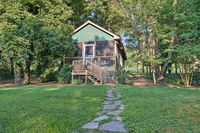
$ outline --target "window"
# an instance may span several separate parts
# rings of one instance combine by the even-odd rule
[[[113,41],[97,41],[96,44],[96,56],[113,56],[114,52],[114,45]]]
[[[82,56],[82,44],[80,43],[76,43],[78,44],[74,44],[76,45],[75,56]]]

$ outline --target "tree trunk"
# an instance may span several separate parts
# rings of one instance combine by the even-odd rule
[[[172,66],[171,62],[168,66],[168,73],[171,74],[172,70]],[[165,73],[166,73],[166,72],[165,71]]]
[[[14,74],[14,83],[19,86],[20,84],[21,86],[21,66],[19,65],[15,65],[14,69],[15,67]]]
[[[13,80],[15,76],[13,75],[15,74],[14,71],[14,65],[13,58],[10,58],[11,65],[10,69],[12,78]]]
[[[146,72],[145,71],[144,66],[144,62],[142,65],[142,73]]]
[[[167,60],[162,67],[161,71],[159,75],[158,80],[162,80],[164,78],[164,74],[166,71],[169,64],[169,62]],[[171,50],[169,53],[168,51],[168,58],[171,58],[172,54]],[[172,46],[172,45],[173,44],[169,45]]]
[[[178,74],[178,67],[176,62],[175,65],[175,73]]]
[[[152,73],[151,66],[151,64],[149,64],[149,69],[150,75]]]
[[[153,80],[154,84],[157,84],[156,79],[155,72],[153,72]]]
[[[163,66],[161,70],[161,72],[158,78],[158,80],[162,80],[164,78],[164,74],[169,64],[169,61],[166,61]],[[172,37],[169,45],[169,48],[173,46],[175,42],[175,37]],[[169,51],[167,57],[167,58],[171,58],[172,56],[172,51]],[[177,5],[177,0],[173,0],[172,7],[173,5],[173,7]],[[177,24],[172,24],[172,27],[175,27],[173,26]]]
[[[149,73],[149,70],[147,65],[146,68],[146,72]]]
[[[29,84],[31,83],[31,78],[30,80],[31,76],[31,69],[30,71],[31,64],[30,60],[27,60],[26,62],[26,66],[24,74],[24,83]]]

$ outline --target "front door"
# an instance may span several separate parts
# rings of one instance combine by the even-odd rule
[[[94,57],[94,44],[85,44],[84,47],[84,55],[83,59],[85,60],[92,61]]]

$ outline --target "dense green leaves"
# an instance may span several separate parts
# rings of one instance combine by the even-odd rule
[[[154,71],[158,79],[162,79],[168,68],[176,66],[176,70],[181,70],[180,66],[184,64],[192,63],[194,70],[199,70],[199,59],[200,57],[198,48],[200,44],[199,38],[200,32],[200,8],[200,2],[197,0],[150,0],[92,0],[50,0],[1,0],[0,11],[0,46],[1,58],[8,59],[6,58],[13,59],[13,63],[21,66],[25,71],[25,73],[30,73],[31,68],[38,77],[47,69],[61,69],[63,65],[63,56],[72,56],[74,52],[74,47],[71,43],[71,37],[74,28],[80,25],[89,19],[111,31],[122,35],[125,43],[127,44],[127,54],[129,59],[127,62],[128,68],[133,69],[136,65],[137,69],[147,70],[152,73]]]
[[[131,23],[131,29],[128,30],[125,35],[126,35],[129,41],[131,37],[133,41],[138,43],[133,43],[137,54],[133,53],[129,58],[131,60],[135,59],[138,68],[139,63],[144,67],[149,67],[155,69],[158,79],[162,79],[168,68],[173,64],[179,64],[179,68],[180,74],[184,67],[191,67],[190,71],[183,73],[192,73],[200,62],[199,53],[200,53],[199,49],[200,45],[199,32],[200,18],[199,16],[200,12],[199,7],[200,3],[196,0],[171,0],[173,1],[153,0],[150,1],[146,0],[138,0],[134,1],[126,0],[119,0],[123,8]],[[194,64],[191,66],[186,66],[189,64]]]
[[[44,66],[42,71],[46,71],[45,70],[46,65],[58,67],[60,66],[58,64],[62,65],[62,62],[64,55],[69,56],[73,55],[74,51],[74,47],[71,42],[71,34],[73,27],[68,21],[72,13],[72,11],[68,4],[69,1],[56,0],[50,1],[46,0],[42,1],[34,0],[23,0],[19,1],[15,0],[11,0],[7,1],[2,1],[2,7],[0,7],[1,14],[0,15],[0,26],[1,24],[0,33],[0,49],[2,57],[3,58],[13,59],[14,63],[20,65],[21,68],[25,70],[24,72],[29,74],[28,75],[30,81],[30,76],[31,66],[33,65],[37,67],[37,64]],[[53,61],[56,60],[57,64]],[[43,62],[45,60],[48,62]]]

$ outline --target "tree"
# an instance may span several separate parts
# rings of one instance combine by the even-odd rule
[[[0,42],[0,51],[2,51],[2,54],[4,58],[10,58],[14,66],[15,79],[15,83],[19,85],[21,84],[21,72],[22,66],[24,63],[24,58],[27,57],[27,47],[29,47],[30,43],[28,39],[19,36],[19,30],[18,32],[19,27],[25,19],[32,15],[25,11],[24,11],[22,6],[20,2],[19,1],[11,0],[9,1],[3,1],[2,3],[0,15],[0,23],[1,27],[0,32],[1,41]]]
[[[21,68],[23,65],[25,61],[24,59],[26,58],[28,54],[27,53],[28,49],[26,48],[30,46],[30,44],[28,40],[22,37],[17,36],[18,34],[18,32],[17,27],[12,27],[10,26],[3,29],[1,34],[0,37],[1,38],[0,45],[0,51],[2,51],[2,55],[6,58],[12,58],[14,62],[15,80],[15,84],[20,85],[21,85]]]
[[[20,69],[24,69],[25,79],[26,83],[30,83],[31,66],[36,64],[43,58],[47,58],[52,65],[50,66],[57,65],[51,60],[55,60],[62,64],[64,53],[69,55],[73,54],[74,48],[71,42],[71,37],[72,25],[68,24],[68,20],[71,14],[71,8],[67,5],[69,1],[56,0],[52,1],[44,0],[46,1],[28,0],[24,0],[20,1],[14,0],[9,0],[2,3],[4,7],[0,7],[0,25],[5,28],[0,29],[1,35],[1,39],[0,50],[4,56],[4,57],[12,59],[17,66],[20,66]],[[44,64],[47,62],[40,62],[40,64]],[[47,56],[48,52],[50,54]]]
[[[178,0],[180,1],[174,0],[170,1],[154,0],[149,1],[147,0],[138,1],[124,0],[118,0],[118,1],[125,13],[127,17],[127,21],[130,25],[130,29],[126,31],[127,38],[134,38],[132,40],[137,42],[139,53],[141,57],[143,71],[146,65],[149,65],[153,72],[155,72],[157,79],[159,80],[163,79],[165,74],[170,66],[174,63],[176,66],[184,63],[185,64],[189,63],[185,58],[190,58],[190,64],[192,60],[195,65],[198,62],[196,57],[198,57],[197,52],[192,52],[190,51],[186,52],[186,49],[190,50],[195,48],[199,46],[199,40],[197,36],[199,35],[199,17],[197,17],[199,13],[199,2],[194,0]],[[191,67],[193,71],[196,66],[193,65]],[[183,53],[185,57],[181,58]],[[174,60],[173,57],[176,57],[177,60]],[[146,57],[151,57],[147,60]],[[195,59],[191,59],[195,57]]]
[[[174,51],[176,54],[176,58],[177,60],[181,78],[185,86],[188,87],[191,85],[193,78],[193,74],[194,72],[198,67],[200,59],[199,57],[200,55],[200,40],[198,36],[200,35],[199,28],[200,28],[199,23],[200,25],[199,12],[199,7],[200,3],[194,0],[188,1],[182,1],[184,2],[179,4],[179,13],[177,13],[176,18],[177,22],[178,34],[177,44],[174,49]]]

